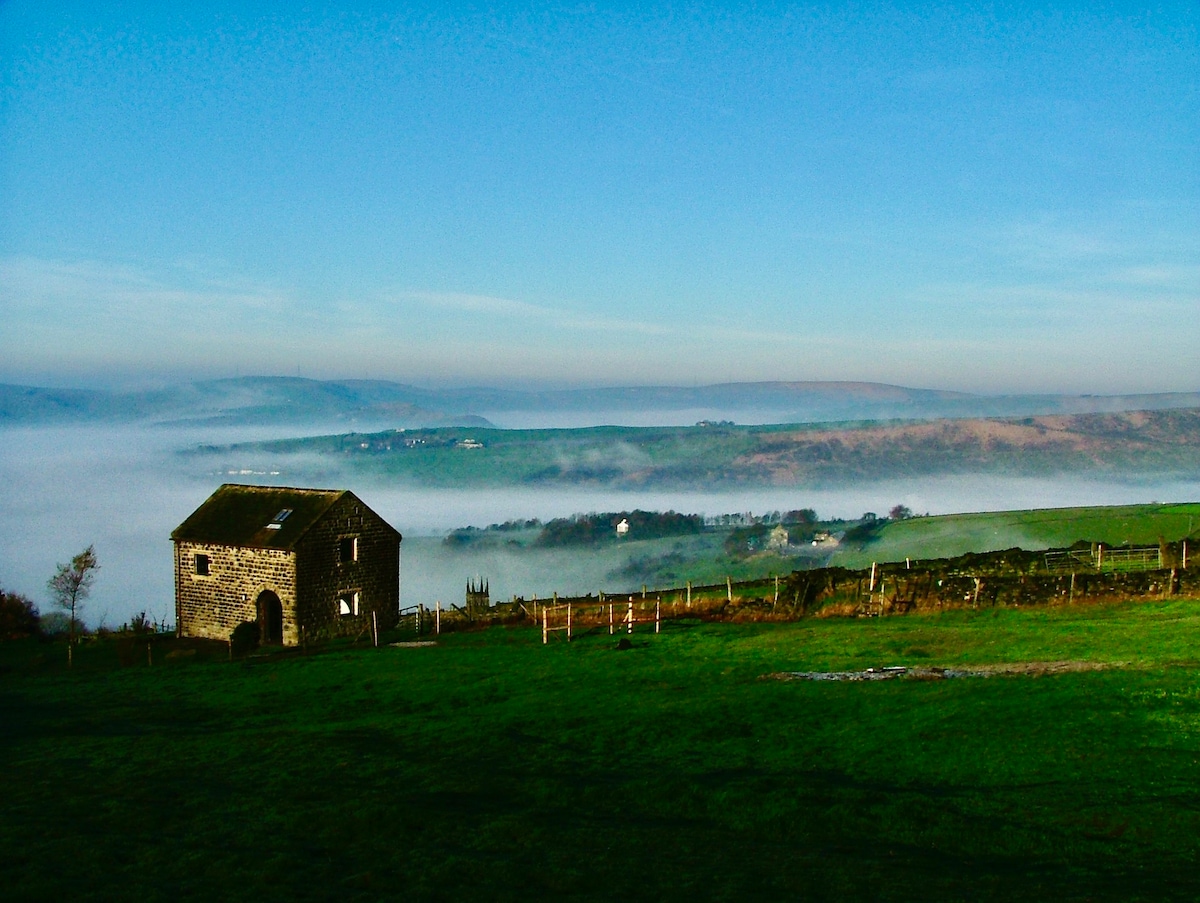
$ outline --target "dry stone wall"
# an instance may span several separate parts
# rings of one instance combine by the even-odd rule
[[[1123,573],[1098,572],[1081,567],[1076,574],[1050,574],[1044,569],[1045,553],[1017,549],[966,555],[955,558],[879,564],[875,569],[851,570],[835,567],[794,572],[785,582],[782,597],[795,613],[825,611],[849,614],[882,614],[969,607],[1018,606],[1164,597],[1171,595],[1200,595],[1200,567],[1182,568],[1179,547],[1164,543],[1163,559],[1169,566],[1160,569]]]

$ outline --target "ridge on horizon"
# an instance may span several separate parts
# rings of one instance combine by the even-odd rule
[[[741,422],[772,423],[878,419],[1002,416],[1098,412],[1162,408],[1200,407],[1200,393],[1172,392],[1117,395],[1029,394],[985,395],[865,381],[834,380],[731,382],[692,386],[634,385],[584,388],[524,389],[488,387],[426,388],[388,380],[364,379],[326,380],[295,376],[235,376],[136,390],[50,388],[0,383],[0,423],[144,421],[185,424],[294,423],[325,420],[392,424],[398,426],[488,426],[495,415],[513,414],[586,423],[589,416],[652,421],[656,413],[677,419],[729,419]]]

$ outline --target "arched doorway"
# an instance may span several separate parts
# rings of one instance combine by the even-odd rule
[[[282,645],[283,620],[282,605],[280,599],[274,592],[267,590],[259,594],[257,601],[257,613],[259,628],[260,645]]]

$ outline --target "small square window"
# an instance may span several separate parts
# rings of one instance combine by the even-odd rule
[[[340,616],[357,616],[359,613],[359,592],[353,591],[351,592],[345,592],[339,595],[338,604],[338,612]]]
[[[206,554],[196,553],[194,560],[194,573],[199,576],[209,576],[210,572],[210,557]]]
[[[339,558],[340,562],[344,563],[353,562],[358,560],[358,548],[357,537],[345,537],[340,540]]]

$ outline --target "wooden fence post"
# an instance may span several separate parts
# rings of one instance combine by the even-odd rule
[[[568,601],[567,610],[567,637],[569,643],[572,638],[572,604]]]
[[[548,630],[547,609],[543,607],[542,612],[543,644],[548,644]]]
[[[610,636],[614,634],[614,612],[611,600],[608,604],[609,626],[609,630]]]
[[[440,636],[440,630],[441,610],[440,599],[436,601],[435,618],[435,634]]]
[[[869,593],[874,593],[876,581],[876,570],[877,566],[875,562],[872,563],[871,571],[869,589]]]
[[[688,579],[687,584],[687,608],[690,610],[692,603],[692,581]]]
[[[630,596],[628,602],[627,623],[628,621],[627,633],[632,634],[634,621],[633,602],[632,596]]]
[[[727,602],[732,603],[732,594],[731,577],[727,574]]]
[[[660,624],[661,618],[660,614],[661,598],[660,596],[656,601],[655,630],[656,634],[660,633]]]

